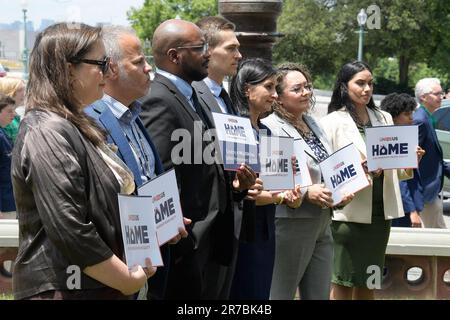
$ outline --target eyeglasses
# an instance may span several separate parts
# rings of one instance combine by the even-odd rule
[[[202,53],[200,54],[204,54],[208,51],[209,47],[209,44],[206,42],[200,45],[184,46],[175,47],[177,48],[175,49],[195,49],[195,51],[198,51]]]
[[[110,64],[111,57],[106,57],[102,60],[92,60],[88,59],[74,58],[70,59],[70,62],[75,63],[83,63],[95,65],[99,66],[102,73],[104,74],[108,71]]]
[[[445,95],[444,92],[440,91],[441,92],[429,92],[429,94],[431,94],[435,96],[439,96],[443,97]]]
[[[296,94],[300,93],[304,93],[307,89],[308,92],[312,92],[313,91],[313,87],[312,84],[306,84],[305,86],[301,87],[296,87],[290,90],[292,92],[296,93]]]

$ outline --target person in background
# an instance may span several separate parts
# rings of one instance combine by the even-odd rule
[[[16,78],[5,77],[0,79],[0,92],[14,99],[16,103],[15,104],[15,111],[16,115],[12,122],[7,126],[4,129],[6,133],[11,139],[14,143],[19,130],[20,121],[23,116],[23,108],[25,93],[25,83],[22,79]]]
[[[85,107],[102,97],[109,66],[110,58],[106,56],[100,28],[78,23],[76,28],[69,24],[57,23],[38,34],[30,58],[30,75],[26,98],[26,114],[22,122],[12,156],[12,178],[19,223],[19,247],[13,274],[13,290],[15,299],[128,299],[143,287],[147,281],[156,271],[148,257],[144,267],[136,266],[130,269],[125,263],[117,194],[131,194],[135,188],[133,174],[106,144],[105,133],[84,112]],[[78,282],[70,281],[77,276]]]
[[[425,78],[418,81],[415,88],[415,93],[416,99],[420,106],[414,113],[413,118],[413,124],[419,125],[419,146],[423,148],[426,152],[418,167],[415,171],[414,178],[416,189],[414,190],[424,205],[421,217],[423,227],[428,228],[446,228],[445,222],[443,216],[443,201],[439,194],[443,188],[444,176],[450,179],[450,167],[448,163],[443,160],[443,153],[435,131],[436,122],[432,114],[436,109],[440,108],[444,94],[438,78]]]
[[[373,77],[371,69],[366,63],[359,61],[353,61],[344,65],[339,71],[328,109],[328,115],[320,120],[333,152],[353,143],[358,150],[365,168],[370,185],[356,193],[354,199],[342,209],[334,210],[332,226],[332,231],[334,242],[334,265],[332,281],[331,299],[374,299],[373,288],[381,284],[384,267],[385,253],[390,233],[391,219],[404,216],[399,185],[399,179],[408,179],[412,177],[412,170],[379,170],[368,172],[365,164],[366,158],[365,127],[393,125],[390,114],[379,109],[375,104],[373,98]]]
[[[393,219],[392,224],[393,227],[414,227],[419,228],[423,225],[419,214],[423,209],[424,205],[423,200],[418,192],[417,180],[412,179],[404,181],[400,181],[400,188],[405,216],[397,219]],[[413,121],[413,113],[417,106],[415,99],[405,93],[393,93],[386,96],[382,101],[380,105],[381,109],[389,113],[392,117],[395,125],[412,125]],[[419,147],[421,155],[422,157],[425,151]]]
[[[4,77],[8,74],[7,73],[5,69],[1,63],[0,64],[0,78]]]
[[[282,205],[277,206],[275,219],[276,235],[275,265],[273,275],[270,299],[275,300],[294,300],[297,288],[300,292],[300,298],[306,300],[329,300],[332,269],[333,249],[333,242],[330,228],[333,203],[330,190],[325,187],[318,163],[324,160],[332,153],[324,132],[320,126],[309,114],[310,109],[314,103],[311,75],[305,66],[293,63],[286,63],[278,66],[278,71],[282,78],[276,87],[278,98],[277,103],[273,107],[274,112],[260,121],[271,130],[272,135],[302,139],[308,146],[308,168],[313,184],[302,189],[303,201],[298,208]],[[352,198],[348,197],[339,205],[342,206]]]
[[[6,134],[5,129],[13,120],[15,115],[14,109],[15,101],[10,97],[1,93],[0,94],[0,219],[16,219],[16,210],[11,179],[11,155],[13,147],[13,143],[10,137]]]

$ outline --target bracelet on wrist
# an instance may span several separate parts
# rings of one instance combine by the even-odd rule
[[[278,194],[280,198],[278,202],[275,202],[275,204],[279,205],[283,204],[285,197],[285,195],[283,191],[282,193],[280,193]]]

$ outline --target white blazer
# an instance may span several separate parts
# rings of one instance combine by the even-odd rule
[[[333,151],[334,152],[347,145],[353,143],[359,151],[362,160],[366,160],[366,145],[355,123],[349,113],[343,108],[324,116],[320,121]],[[404,216],[402,201],[399,185],[399,179],[404,180],[413,178],[413,170],[393,169],[395,170],[384,170],[383,189],[384,213],[386,220],[392,219]],[[341,210],[335,210],[333,220],[370,224],[372,215],[372,185],[361,190],[355,194],[355,198],[346,206]],[[390,114],[380,110],[374,111],[368,108],[367,109],[372,126],[393,125],[393,121]]]

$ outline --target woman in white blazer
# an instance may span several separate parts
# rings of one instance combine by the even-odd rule
[[[308,71],[304,66],[291,63],[285,63],[278,68],[282,78],[276,88],[278,95],[278,104],[273,107],[274,112],[260,121],[271,130],[272,135],[305,140],[309,156],[308,165],[313,185],[302,188],[303,200],[299,208],[292,208],[286,205],[277,205],[275,223],[276,229],[276,238],[275,263],[270,298],[274,300],[293,300],[298,286],[301,299],[329,299],[332,268],[333,247],[330,227],[332,202],[331,193],[323,184],[321,173],[318,163],[326,158],[331,153],[331,149],[323,131],[314,119],[307,114],[314,101],[312,93],[311,77]]]
[[[332,229],[334,241],[334,264],[331,295],[331,299],[373,299],[373,288],[379,288],[383,273],[385,252],[389,236],[391,224],[391,219],[404,216],[401,195],[399,187],[399,179],[407,179],[412,177],[412,170],[378,170],[368,174],[371,185],[356,193],[353,201],[341,210],[335,210],[333,218]],[[364,128],[372,126],[393,125],[392,116],[375,106],[372,96],[373,90],[373,78],[372,73],[368,65],[359,61],[354,61],[343,66],[339,72],[330,103],[328,109],[328,115],[320,120],[333,152],[353,142],[359,152],[363,162],[366,158],[366,149]]]

